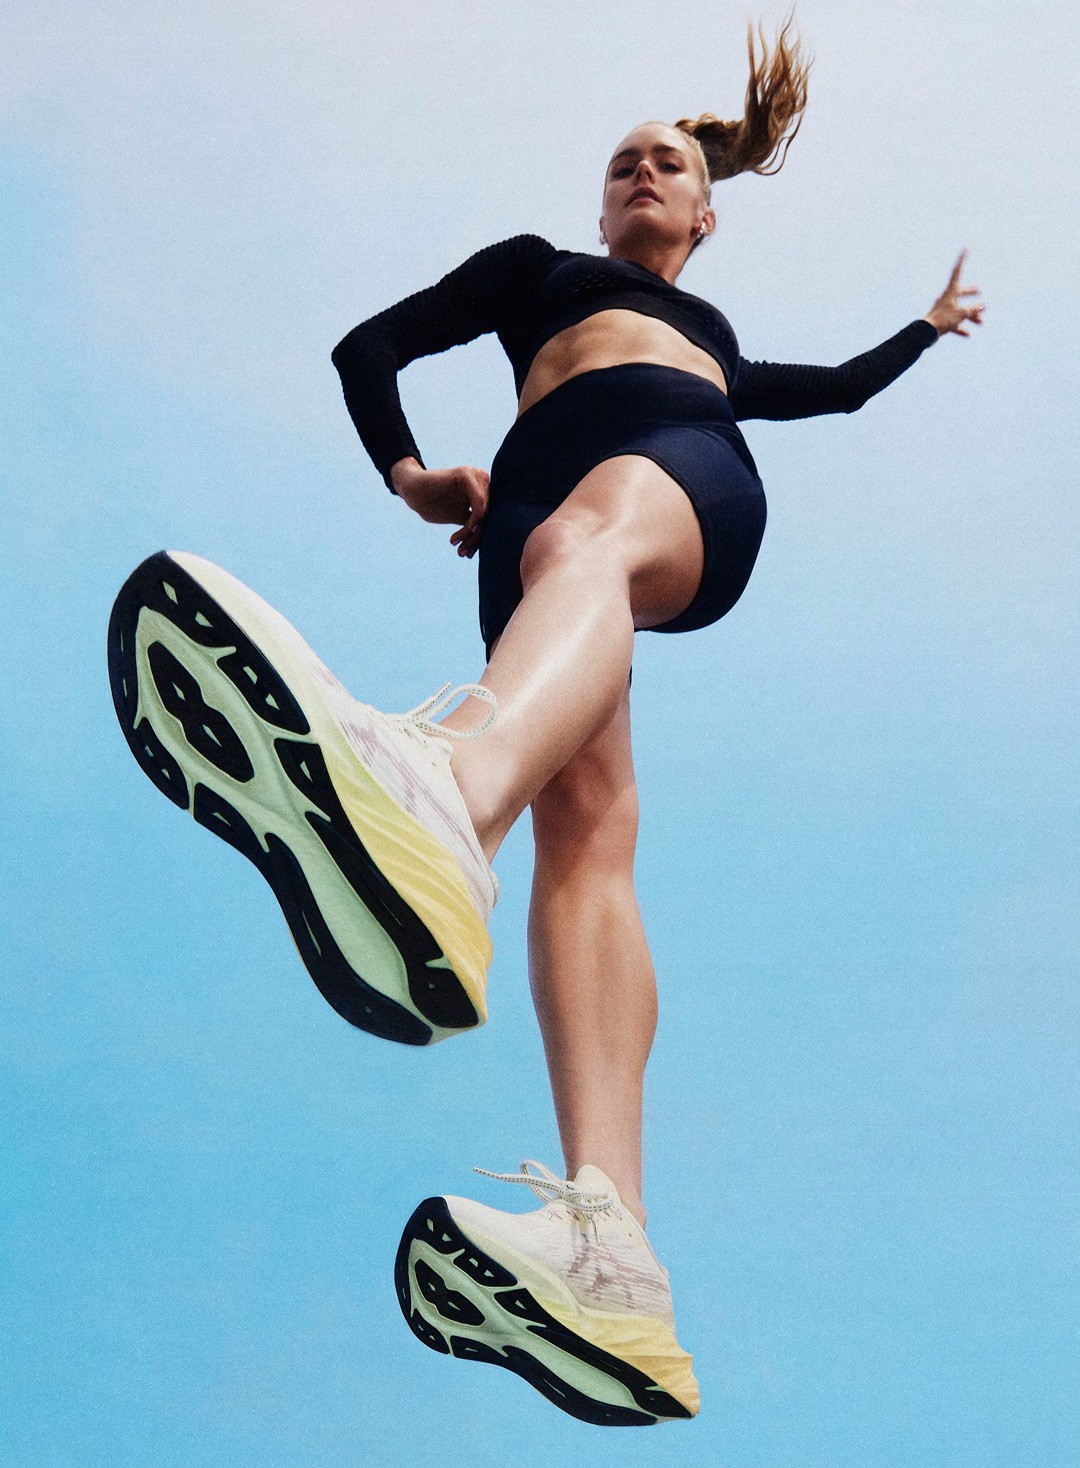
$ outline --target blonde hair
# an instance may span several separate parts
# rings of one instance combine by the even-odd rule
[[[711,182],[727,179],[748,171],[768,176],[779,171],[786,159],[787,149],[800,128],[807,99],[807,78],[814,58],[801,56],[799,35],[790,43],[787,38],[794,19],[794,5],[778,34],[771,59],[761,21],[758,26],[762,49],[762,60],[757,60],[752,22],[748,22],[747,35],[750,69],[742,120],[737,122],[721,120],[711,113],[681,119],[670,125],[685,133],[700,161],[706,205],[711,202]],[[768,166],[780,155],[774,169]],[[702,241],[695,240],[692,250]]]

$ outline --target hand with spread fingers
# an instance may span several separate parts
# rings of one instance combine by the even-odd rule
[[[945,289],[924,318],[936,328],[939,335],[950,332],[966,337],[971,333],[961,324],[970,320],[978,325],[982,325],[984,306],[982,302],[965,304],[961,298],[980,295],[979,287],[960,288],[960,273],[969,250],[964,247],[958,258]]]

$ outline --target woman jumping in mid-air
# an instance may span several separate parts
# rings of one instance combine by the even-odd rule
[[[332,353],[355,426],[385,484],[425,521],[460,526],[449,538],[463,557],[479,553],[480,624],[489,660],[480,682],[437,694],[407,714],[385,714],[352,698],[283,617],[225,571],[195,555],[163,551],[144,562],[123,586],[110,623],[110,671],[117,714],[138,763],[165,794],[249,857],[273,886],[306,967],[329,1002],[353,1024],[391,1040],[423,1046],[484,1022],[489,920],[499,890],[490,864],[515,820],[531,806],[536,859],[528,930],[530,975],[564,1152],[565,1178],[533,1162],[502,1178],[531,1186],[543,1206],[518,1214],[457,1197],[428,1197],[411,1216],[398,1249],[395,1285],[413,1333],[438,1352],[509,1367],[567,1412],[596,1424],[650,1423],[694,1416],[700,1404],[690,1356],[677,1345],[669,1279],[645,1237],[641,1182],[642,1084],[657,1015],[656,982],[632,881],[639,810],[631,754],[629,689],[635,630],[675,633],[709,626],[730,611],[747,585],[765,528],[764,488],[737,421],[856,411],[947,331],[965,336],[984,311],[959,284],[963,253],[933,308],[875,348],[835,368],[746,361],[722,312],[674,284],[688,257],[716,228],[710,181],[781,166],[804,109],[809,64],[787,38],[791,16],[758,64],[752,28],[745,118],[642,123],[618,143],[604,179],[600,256],[563,249],[527,233],[484,248],[441,280],[352,329]],[[495,331],[514,368],[519,411],[488,473],[478,468],[426,469],[401,409],[395,376],[408,362]]]

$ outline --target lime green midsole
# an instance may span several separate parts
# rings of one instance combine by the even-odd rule
[[[470,1221],[466,1237],[479,1249],[506,1266],[543,1309],[575,1335],[644,1373],[692,1414],[699,1412],[700,1398],[690,1355],[681,1349],[668,1325],[660,1319],[601,1311],[581,1305],[557,1277],[528,1258],[508,1250],[505,1244],[485,1234]],[[485,1316],[484,1326],[469,1326],[464,1332],[497,1348],[509,1339],[526,1346],[533,1356],[593,1399],[641,1410],[628,1388],[602,1370],[567,1353],[506,1311],[491,1319],[493,1293],[456,1267],[453,1271],[453,1288],[467,1297]],[[422,1258],[445,1279],[450,1260],[420,1240],[411,1241],[410,1271],[416,1258]],[[447,1327],[435,1308],[419,1298],[413,1302],[438,1329]]]

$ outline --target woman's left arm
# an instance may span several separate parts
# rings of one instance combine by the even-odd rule
[[[741,357],[729,397],[736,420],[755,418],[785,420],[832,413],[857,411],[869,398],[879,392],[915,362],[924,350],[948,331],[964,336],[971,334],[962,325],[969,320],[982,325],[983,303],[964,303],[962,298],[980,294],[977,287],[960,289],[960,277],[967,249],[961,252],[946,287],[926,315],[915,320],[880,345],[835,367],[748,361]]]

